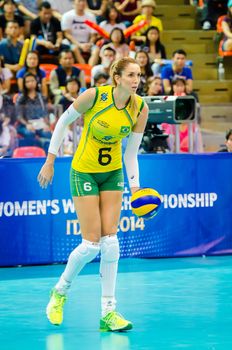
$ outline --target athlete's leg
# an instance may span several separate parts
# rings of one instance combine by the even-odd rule
[[[101,224],[99,206],[99,196],[84,196],[82,197],[73,197],[74,204],[78,218],[81,231],[82,235],[82,243],[72,251],[69,257],[65,270],[55,288],[57,289],[60,294],[66,294],[66,291],[69,287],[74,278],[81,270],[85,265],[87,263],[93,260],[99,252],[100,248],[99,240],[100,241]]]
[[[102,191],[100,194],[100,207],[102,231],[101,246],[101,257],[100,270],[102,289],[102,317],[100,321],[100,329],[104,331],[111,331],[128,330],[132,328],[132,324],[121,316],[115,310],[116,305],[115,292],[119,254],[119,244],[117,236],[117,232],[121,209],[122,201],[122,191]]]
[[[102,316],[104,316],[110,311],[114,311],[116,302],[115,297],[115,289],[119,256],[119,245],[117,235],[118,224],[120,216],[122,199],[122,191],[101,191],[100,194],[100,201],[101,223],[102,228],[101,249],[101,255],[100,272],[102,288]]]
[[[52,293],[50,301],[47,307],[47,316],[51,323],[58,325],[62,323],[63,317],[63,307],[66,297],[67,292],[74,278],[81,270],[85,265],[96,257],[100,250],[101,224],[99,205],[99,196],[90,195],[92,196],[73,197],[74,204],[78,217],[83,239],[80,245],[73,250],[70,255],[65,269],[54,289]]]

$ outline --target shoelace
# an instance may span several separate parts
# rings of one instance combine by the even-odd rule
[[[113,326],[116,325],[120,317],[123,321],[124,320],[123,316],[118,313],[112,313],[107,320],[107,323]]]
[[[64,296],[58,296],[56,299],[56,305],[54,305],[54,308],[57,310],[61,308],[63,306],[66,299],[66,297]]]

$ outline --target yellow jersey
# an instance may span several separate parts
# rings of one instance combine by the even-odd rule
[[[161,33],[163,30],[163,28],[162,21],[158,18],[154,16],[152,16],[152,17],[148,24],[146,25],[138,31],[137,30],[134,34],[135,36],[139,36],[144,35],[147,30],[152,26],[154,26],[158,28]],[[136,24],[143,20],[146,20],[146,16],[144,15],[139,15],[134,19],[133,24]]]
[[[80,142],[74,156],[72,163],[72,168],[80,172],[94,173],[111,171],[122,168],[122,159],[121,140],[130,134],[144,105],[143,99],[139,96],[135,94],[136,102],[136,109],[133,105],[133,103],[130,98],[127,104],[123,109],[118,109],[115,105],[112,86],[104,86],[96,88],[96,94],[93,106],[84,115],[84,125]]]

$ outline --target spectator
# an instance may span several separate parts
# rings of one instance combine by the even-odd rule
[[[131,36],[131,39],[135,40],[136,42],[143,43],[147,40],[145,34],[149,27],[157,27],[160,32],[163,30],[163,26],[161,20],[153,15],[155,10],[156,6],[155,0],[143,0],[142,3],[142,14],[137,16],[134,20],[133,23],[135,24],[140,22],[143,20],[147,20],[148,24]]]
[[[48,118],[48,113],[47,104],[45,99],[39,91],[38,85],[37,81],[36,76],[31,73],[27,73],[23,79],[23,90],[16,103],[18,122],[17,132],[24,138],[25,145],[36,145],[42,147],[47,151],[48,146],[51,135]]]
[[[14,21],[8,21],[6,27],[6,32],[7,38],[1,40],[0,43],[0,55],[4,57],[5,65],[6,68],[10,69],[12,73],[16,73],[21,67],[19,64],[19,60],[23,44],[19,41],[20,31],[18,22]]]
[[[108,85],[108,81],[110,76],[106,73],[101,72],[97,73],[94,77],[94,86],[98,87],[101,86]]]
[[[148,52],[151,64],[152,64],[152,70],[154,75],[156,75],[160,74],[160,69],[163,63],[163,60],[166,59],[166,53],[164,45],[161,43],[160,38],[160,32],[158,28],[153,26],[148,28],[147,32],[145,34],[146,39],[145,43],[141,46],[141,49]]]
[[[62,105],[64,111],[71,105],[78,96],[81,88],[80,81],[75,76],[71,76],[66,80],[66,84],[65,89],[63,93],[63,95],[60,99],[59,104]]]
[[[96,22],[95,16],[92,14],[86,11],[86,0],[75,0],[74,5],[76,8],[66,13],[62,16],[61,25],[67,39],[74,45],[78,47],[81,53],[81,57],[79,59],[79,63],[83,63],[88,62],[91,57],[93,47],[97,38],[97,33],[85,23],[85,20],[89,20],[92,22]]]
[[[227,12],[227,4],[228,0],[205,0],[204,3],[204,7],[202,13],[202,29],[204,30],[215,29],[216,27],[217,19],[221,16],[226,14]]]
[[[61,0],[63,1],[55,0],[48,0],[48,1],[51,5],[53,11],[53,15],[60,21],[61,21],[62,15],[67,12],[71,10],[72,10],[73,6],[73,1],[71,0]]]
[[[42,1],[40,0],[36,0],[38,1],[32,0],[14,0],[17,6],[18,12],[24,16],[25,18],[34,19],[37,17],[38,11],[38,4]]]
[[[179,49],[179,50],[174,51],[172,57],[173,61],[172,65],[168,65],[163,68],[161,72],[161,77],[163,82],[164,90],[165,94],[170,94],[172,86],[172,81],[178,77],[183,77],[186,81],[186,89],[187,93],[191,93],[192,91],[192,80],[193,82],[192,72],[190,68],[185,66],[186,62],[186,58],[187,54],[184,50]]]
[[[65,129],[65,134],[63,144],[63,155],[66,156],[73,156],[78,145],[79,144],[83,128],[83,119],[81,118],[75,123],[70,124],[66,130]],[[75,131],[75,135],[74,133]]]
[[[116,52],[116,59],[120,59],[124,57],[128,57],[130,53],[130,47],[126,43],[125,37],[123,32],[122,29],[118,28],[114,28],[110,34],[110,42],[106,44],[107,46],[113,48]],[[101,49],[100,54],[102,53],[105,47],[105,44]]]
[[[153,75],[153,74],[150,63],[148,54],[146,51],[142,51],[142,50],[137,52],[135,58],[139,65],[141,70],[141,77],[139,85],[137,90],[137,94],[141,96],[145,96],[146,94],[146,86],[148,78],[152,77]]]
[[[18,24],[20,29],[19,31],[21,36],[23,37],[24,33],[24,20],[22,16],[16,14],[16,5],[14,1],[12,0],[5,0],[3,4],[3,13],[4,14],[0,15],[0,38],[2,38],[6,36],[5,30],[6,28],[7,22],[12,21],[16,21]]]
[[[62,45],[63,36],[59,20],[53,16],[51,6],[49,2],[45,1],[40,4],[39,9],[39,16],[31,22],[31,34],[36,36],[37,40],[36,41],[36,48],[40,55],[48,54],[53,55],[57,55],[63,49],[67,47]]]
[[[38,7],[42,2],[42,0],[14,0],[18,5],[18,9],[22,14],[31,19],[35,19],[37,17],[38,11]],[[52,12],[55,17],[60,21],[63,14],[66,12],[70,11],[73,7],[73,1],[71,0],[64,0],[60,1],[56,0],[48,0],[52,8]]]
[[[197,94],[194,92],[193,91],[190,93],[187,92],[187,83],[185,78],[180,76],[177,76],[172,82],[172,87],[171,94],[175,96],[182,96],[189,95],[193,96],[196,100],[196,101],[199,108],[199,102]]]
[[[106,12],[104,21],[100,22],[100,27],[104,29],[106,32],[111,33],[112,31],[115,27],[120,28],[123,30],[127,28],[126,27],[125,24],[121,22],[121,19],[119,11],[117,10],[115,6],[111,5],[112,6],[108,6]]]
[[[76,143],[76,147],[79,142],[83,126],[83,118],[82,118],[77,121],[76,122],[71,124],[66,130],[65,135],[63,146],[63,154],[64,156],[68,156],[73,155],[75,141]],[[80,84],[79,80],[75,77],[71,77],[67,79],[67,81],[64,95],[61,99],[59,103],[63,106],[63,110],[66,110],[74,101],[78,96],[80,91]],[[74,133],[74,129],[75,131],[75,136]]]
[[[113,2],[116,8],[119,12],[121,15],[121,20],[125,22],[127,26],[131,25],[136,16],[141,13],[141,1],[139,0],[114,0]]]
[[[15,129],[13,125],[14,125],[15,121],[15,107],[12,100],[9,96],[3,94],[3,87],[1,77],[0,79],[0,156],[6,156],[8,157],[12,155],[13,149],[17,147],[17,134]]]
[[[162,95],[163,90],[162,89],[162,81],[160,77],[159,76],[155,76],[148,79],[147,88],[147,96],[157,96]]]
[[[232,0],[229,0],[228,5],[228,13],[225,17],[222,22],[222,28],[224,36],[223,39],[223,47],[222,47],[224,51],[232,51]]]
[[[4,122],[1,115],[0,116],[0,158],[7,156],[9,156],[10,140],[10,132],[8,126],[4,125]]]
[[[107,7],[108,0],[87,0],[87,11],[95,15],[96,17],[97,23],[99,23],[105,18],[105,14]]]
[[[10,96],[3,93],[4,92],[3,87],[3,83],[0,77],[0,112],[1,116],[3,113],[4,117],[4,120],[6,124],[12,124],[12,126],[15,122],[15,107],[13,102]]]
[[[101,56],[101,64],[97,65],[92,68],[91,75],[91,83],[92,87],[94,84],[94,80],[97,74],[102,73],[107,74],[109,77],[107,81],[108,85],[109,84],[111,83],[110,76],[110,69],[113,62],[115,61],[116,57],[116,50],[110,46],[107,46],[107,45],[102,49],[101,53],[100,58]]]
[[[37,51],[30,51],[27,55],[26,57],[25,66],[17,72],[16,76],[18,85],[19,91],[22,91],[23,87],[23,78],[25,74],[29,72],[35,75],[37,79],[38,84],[43,96],[47,97],[48,96],[48,92],[46,78],[46,72],[42,69],[40,67],[39,60],[39,56]]]
[[[226,139],[225,142],[226,147],[224,147],[217,152],[232,152],[232,129],[230,129],[226,132],[225,139]]]
[[[155,59],[166,59],[166,51],[164,45],[161,43],[160,38],[160,32],[158,28],[159,27],[152,26],[150,27],[149,27],[145,34],[146,40],[142,46],[141,49],[147,51],[149,54],[150,61],[154,63]]]
[[[180,77],[176,77],[176,79],[172,81],[172,94],[175,96],[186,96],[187,94],[186,86],[186,82],[185,78]]]
[[[55,98],[55,103],[56,105],[59,101],[65,86],[66,86],[67,79],[71,77],[75,77],[80,81],[81,87],[86,87],[85,78],[83,71],[82,71],[78,68],[74,66],[74,56],[72,51],[70,50],[65,50],[60,53],[59,58],[59,66],[55,69],[51,71],[50,78],[50,88],[51,92]]]
[[[35,19],[37,17],[38,11],[38,5],[41,0],[36,0],[38,1],[32,0],[14,0],[17,6],[17,13],[18,13],[23,16],[24,20],[24,33],[25,37],[29,37],[30,35],[30,30],[31,20]]]
[[[2,94],[6,94],[10,92],[11,84],[11,79],[13,76],[13,75],[10,70],[10,69],[5,67],[4,58],[3,56],[0,56],[0,77],[2,86],[2,90],[1,92]]]

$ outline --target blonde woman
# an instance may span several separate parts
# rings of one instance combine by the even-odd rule
[[[66,268],[51,293],[51,298],[47,307],[47,316],[50,322],[57,325],[61,324],[63,319],[63,308],[68,290],[74,278],[87,263],[91,261],[101,252],[100,270],[102,290],[101,304],[102,308],[102,314],[100,322],[100,331],[115,331],[128,330],[132,328],[132,323],[115,311],[116,305],[115,290],[119,253],[119,244],[117,236],[117,231],[121,208],[124,183],[122,165],[121,140],[130,134],[124,157],[130,187],[132,193],[139,189],[139,173],[137,155],[147,120],[148,114],[148,108],[140,96],[135,94],[139,84],[141,72],[138,64],[134,59],[126,57],[116,61],[111,68],[111,76],[114,86],[103,86],[89,89],[79,96],[75,101],[63,114],[57,124],[52,137],[46,161],[37,177],[42,188],[46,188],[52,180],[54,173],[54,162],[58,151],[64,137],[65,128],[75,120],[84,115],[84,126],[81,139],[72,162],[71,173],[71,190],[76,211],[79,219],[82,236],[82,243],[71,252]]]

